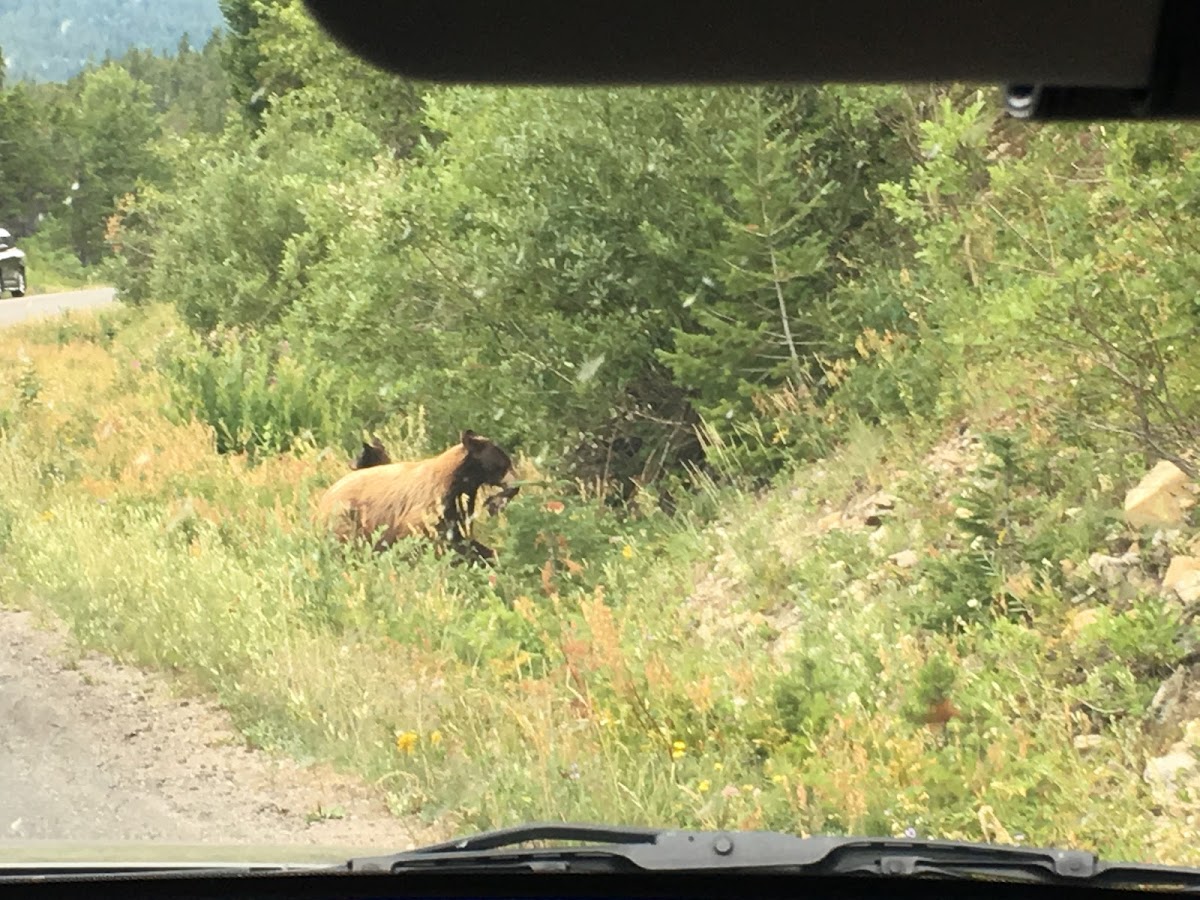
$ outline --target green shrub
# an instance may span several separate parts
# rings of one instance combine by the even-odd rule
[[[929,418],[936,412],[946,371],[942,350],[931,335],[922,343],[913,345],[902,337],[898,346],[890,346],[876,355],[855,362],[830,399],[834,409],[851,413],[872,424],[907,417]]]
[[[1084,672],[1084,681],[1076,690],[1076,699],[1090,712],[1106,721],[1125,716],[1139,716],[1146,710],[1153,695],[1180,654],[1179,647],[1185,631],[1197,632],[1196,626],[1185,624],[1182,612],[1176,604],[1156,598],[1148,598],[1121,612],[1103,608],[1096,609],[1094,618],[1081,628],[1078,638],[1071,644],[1071,658],[1078,671]]]
[[[379,417],[378,396],[361,380],[332,366],[316,364],[291,350],[286,341],[273,342],[264,334],[227,332],[210,335],[209,347],[195,346],[183,352],[166,353],[160,364],[170,384],[171,411],[176,422],[194,417],[214,428],[218,451],[257,455],[287,451],[299,445],[339,445],[349,448],[359,436],[363,421]]]

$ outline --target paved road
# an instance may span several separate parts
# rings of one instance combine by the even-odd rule
[[[0,327],[15,324],[22,321],[58,314],[66,310],[92,308],[106,305],[114,302],[114,289],[106,287],[49,294],[31,295],[21,298],[0,297]]]

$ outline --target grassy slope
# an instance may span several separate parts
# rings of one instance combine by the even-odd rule
[[[1021,371],[964,380],[963,419],[901,431],[859,428],[838,455],[802,469],[762,498],[713,493],[723,515],[708,527],[635,523],[601,537],[621,547],[600,573],[582,556],[558,567],[585,566],[581,578],[489,576],[422,561],[343,559],[312,535],[307,516],[318,490],[345,469],[338,454],[309,453],[254,465],[216,455],[203,427],[170,424],[159,412],[167,396],[151,361],[174,325],[167,312],[106,314],[116,334],[89,318],[4,333],[0,361],[0,539],[5,557],[3,594],[19,603],[47,603],[68,621],[79,641],[141,664],[166,669],[226,703],[251,741],[332,760],[378,780],[399,810],[442,819],[448,830],[554,817],[695,825],[934,835],[1084,845],[1121,857],[1200,862],[1195,825],[1157,818],[1140,770],[1168,737],[1147,733],[1144,713],[1186,627],[1153,588],[1105,587],[1082,575],[1088,554],[1134,540],[1118,519],[1120,500],[1141,462],[1060,447],[1040,412],[1038,392],[1053,388]],[[972,556],[957,493],[990,470],[975,431],[1017,435],[1027,455],[983,495],[1010,524]],[[535,495],[520,500],[547,547],[580,542],[594,515]],[[894,510],[879,529],[859,525],[855,510],[879,488],[895,496]],[[1004,585],[1001,608],[988,608],[981,567]],[[489,523],[502,547],[519,539],[515,524]],[[1165,550],[1145,556],[1147,579],[1159,574]],[[889,555],[914,550],[917,565],[897,565]]]

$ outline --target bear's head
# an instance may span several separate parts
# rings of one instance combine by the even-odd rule
[[[469,472],[470,479],[480,485],[507,487],[515,473],[512,461],[507,453],[489,439],[470,430],[464,430],[461,435],[461,443],[466,452],[464,466]]]
[[[361,451],[351,464],[353,471],[391,463],[391,459],[378,437],[374,437],[371,443],[363,442]]]

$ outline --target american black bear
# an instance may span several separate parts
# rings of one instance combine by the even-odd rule
[[[445,542],[469,556],[494,562],[496,552],[467,536],[479,490],[486,485],[505,489],[487,502],[490,511],[498,511],[497,498],[511,499],[520,488],[510,483],[515,472],[509,455],[487,438],[466,429],[459,442],[437,456],[416,461],[367,465],[347,474],[328,489],[318,505],[318,519],[328,524],[340,540],[364,539],[379,534],[373,547],[383,551],[402,538],[421,534],[439,543]]]
[[[378,437],[373,437],[371,443],[363,442],[361,451],[351,464],[351,470],[358,470],[376,466],[390,464],[392,460]]]

